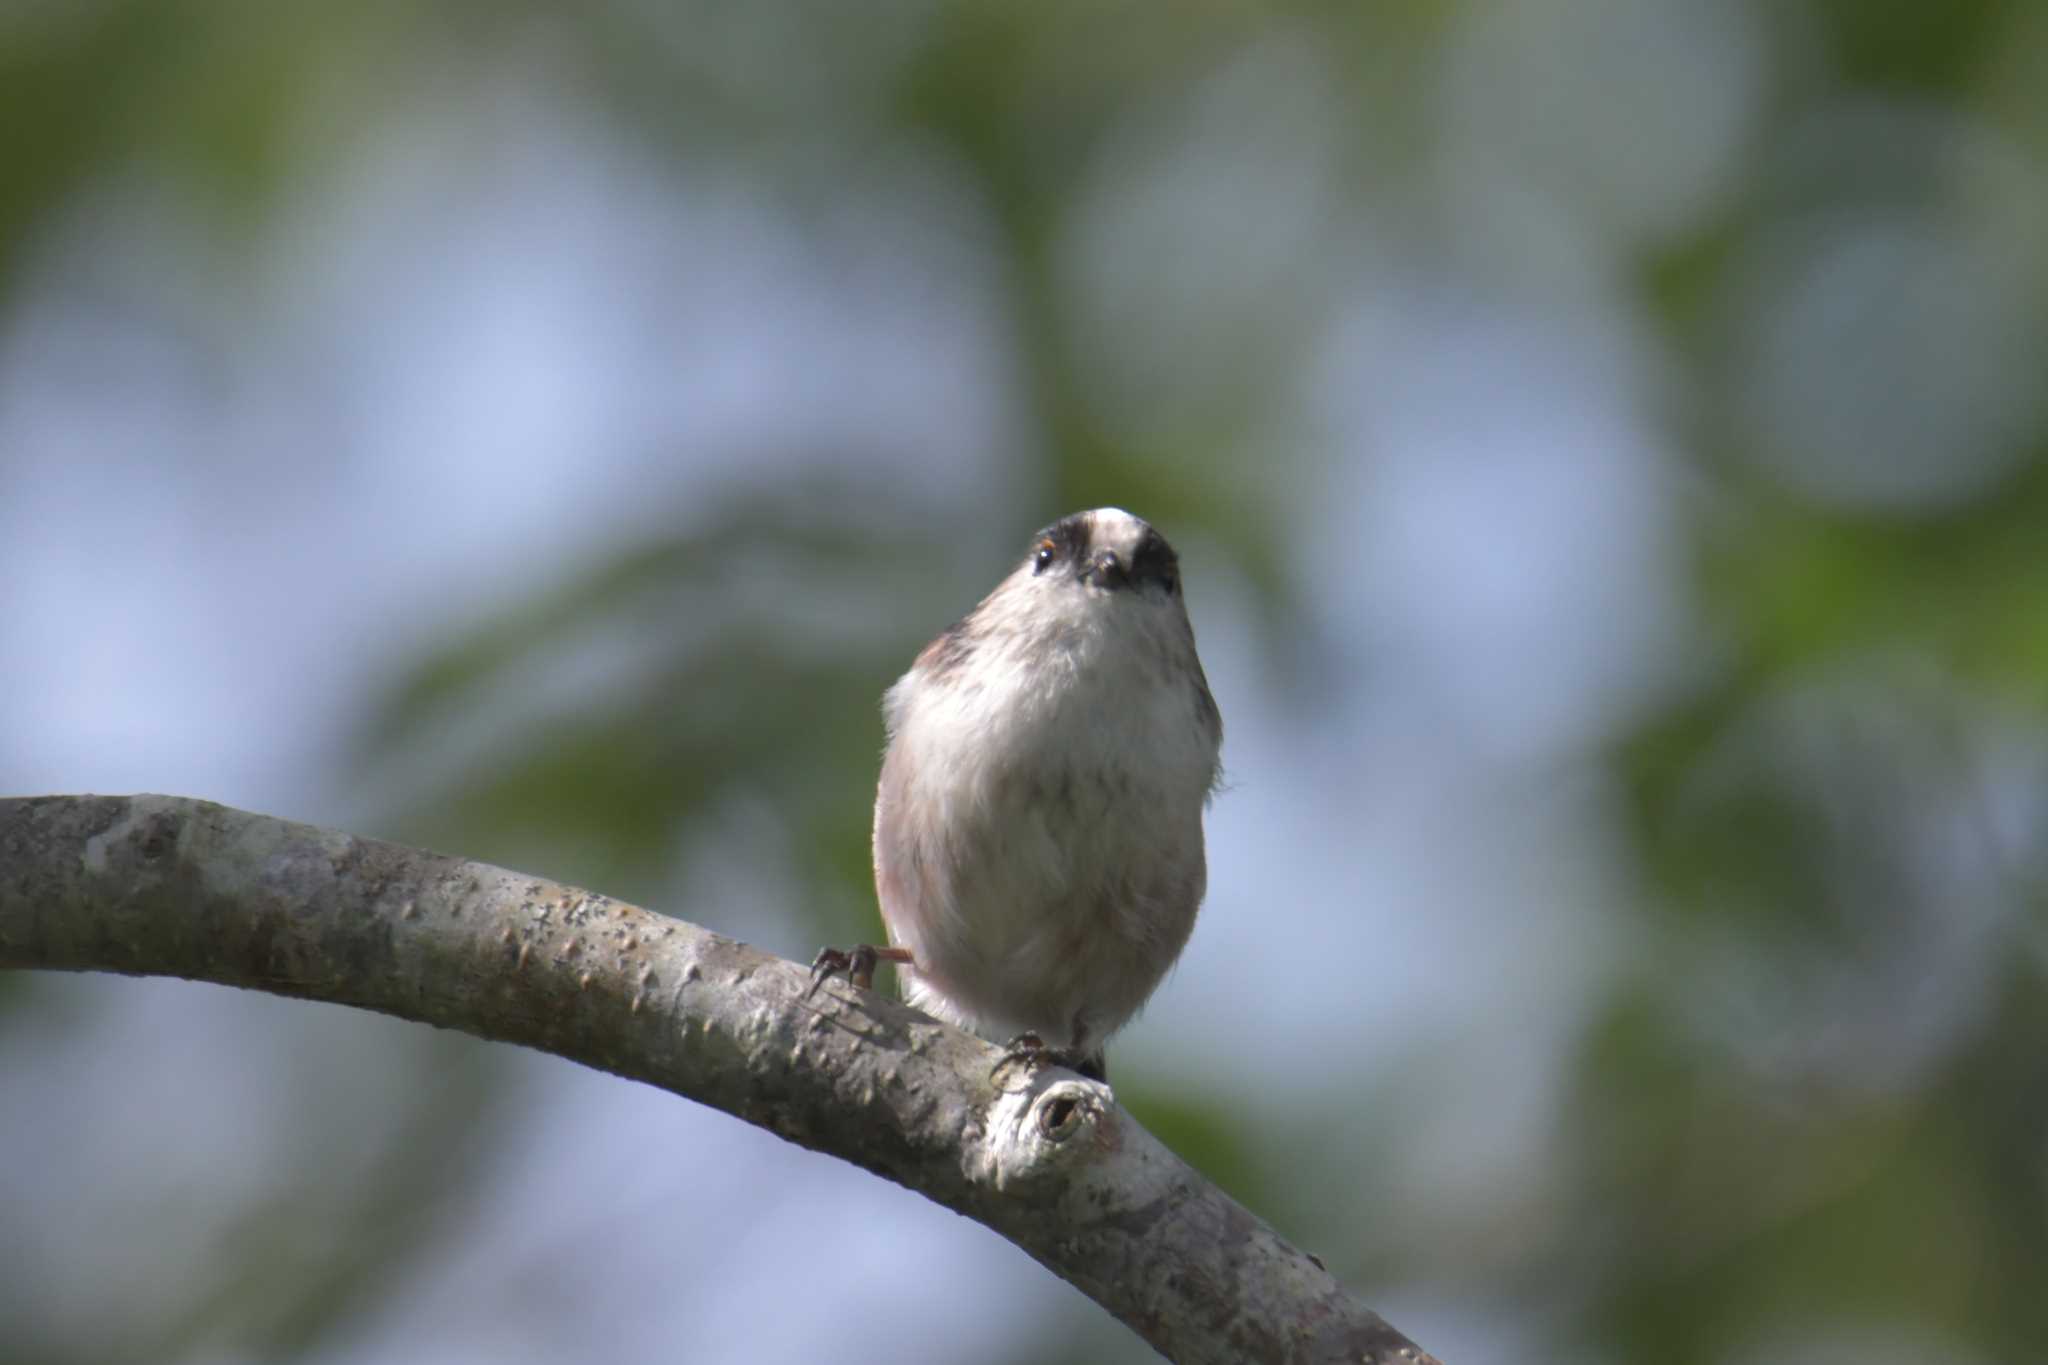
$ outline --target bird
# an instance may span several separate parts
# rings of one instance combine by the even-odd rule
[[[1175,550],[1148,522],[1120,508],[1104,507],[1064,516],[1036,533],[1020,562],[968,614],[934,638],[884,696],[885,746],[873,816],[875,886],[889,945],[823,950],[814,963],[813,981],[841,970],[866,987],[878,959],[893,962],[908,1003],[1006,1047],[1006,1054],[1107,1081],[1105,1044],[1151,997],[1189,940],[1207,885],[1203,815],[1220,782],[1221,718],[1198,656]]]

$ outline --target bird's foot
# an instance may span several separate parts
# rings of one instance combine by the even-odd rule
[[[1029,1075],[1048,1067],[1061,1067],[1075,1071],[1088,1079],[1106,1083],[1106,1058],[1100,1048],[1085,1052],[1079,1048],[1057,1049],[1049,1047],[1038,1033],[1028,1031],[1018,1035],[1005,1044],[1003,1054],[991,1070],[992,1078],[1011,1068],[1021,1066]]]
[[[803,998],[808,999],[824,980],[834,975],[844,974],[852,984],[863,989],[871,989],[875,967],[880,960],[902,965],[912,964],[914,958],[908,949],[863,944],[845,949],[827,946],[819,950],[811,966],[811,977]]]

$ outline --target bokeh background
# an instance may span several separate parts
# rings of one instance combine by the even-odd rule
[[[1181,967],[1114,1051],[1120,1096],[1146,1123],[1449,1362],[2038,1362],[2048,1338],[2048,8],[2021,0],[1553,0],[1363,4],[593,0],[588,5],[27,0],[0,17],[0,791],[173,791],[485,858],[664,909],[792,957],[875,932],[865,842],[883,687],[1060,512],[1112,502],[1171,535],[1228,735],[1204,917]],[[355,1013],[179,982],[0,977],[0,1356],[11,1362],[1112,1361],[1149,1358],[1137,1340],[996,1237],[899,1189],[679,1100],[553,1060]]]

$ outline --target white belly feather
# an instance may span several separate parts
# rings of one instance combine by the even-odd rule
[[[1185,943],[1206,887],[1201,814],[1217,768],[1214,724],[1177,657],[1192,641],[1164,640],[1139,616],[1110,631],[1102,621],[1061,622],[1058,636],[1001,643],[1009,658],[981,658],[965,673],[930,678],[913,669],[891,690],[885,705],[893,740],[878,793],[876,859],[883,915],[893,941],[911,950],[917,966],[905,974],[907,995],[918,1006],[998,1040],[1029,1029],[1054,1046],[1098,1045],[1141,1007]]]

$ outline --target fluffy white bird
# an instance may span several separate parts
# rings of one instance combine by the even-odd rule
[[[876,891],[891,947],[821,952],[819,971],[847,970],[864,986],[877,957],[896,962],[908,1001],[941,1019],[1103,1077],[1103,1045],[1150,997],[1189,938],[1207,884],[1202,812],[1218,781],[1221,723],[1195,649],[1174,550],[1148,523],[1118,508],[1071,514],[1039,532],[1019,566],[966,616],[932,641],[883,699],[889,739],[874,814]]]

